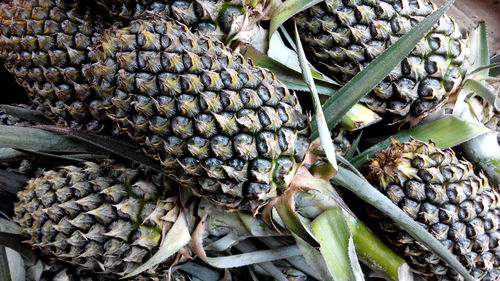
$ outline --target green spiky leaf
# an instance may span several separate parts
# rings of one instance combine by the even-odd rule
[[[322,146],[326,155],[326,157],[335,171],[337,169],[337,165],[335,149],[331,137],[321,105],[314,81],[307,61],[305,55],[298,32],[296,25],[294,27],[297,49],[297,53],[302,71],[303,78],[310,90],[313,101],[313,103],[315,114],[315,119],[318,129],[318,133],[320,137]]]
[[[79,140],[99,148],[133,161],[138,162],[158,172],[163,173],[163,170],[160,164],[148,157],[141,151],[139,147],[133,144],[118,140],[112,137],[81,132],[71,129],[52,126],[38,126],[38,127],[48,131],[61,133]]]
[[[273,59],[249,45],[244,54],[245,57],[252,60],[252,62],[261,67],[264,67],[271,70],[289,89],[301,91],[309,91],[307,84],[305,84],[300,73]],[[315,79],[317,87],[318,93],[330,96],[335,94],[338,87],[331,83],[317,79]]]
[[[311,228],[315,236],[318,240],[320,244],[320,250],[325,260],[330,272],[336,281],[345,280],[364,280],[355,251],[353,250],[354,246],[350,231],[345,220],[343,212],[338,205],[324,212],[311,222]]]
[[[0,280],[5,281],[11,281],[11,277],[9,267],[6,251],[4,246],[0,246]]]
[[[0,148],[12,148],[36,151],[68,153],[93,153],[97,151],[95,147],[81,142],[73,138],[46,131],[42,129],[0,125]]]
[[[0,232],[0,245],[3,246],[8,247],[20,253],[28,262],[32,264],[36,262],[36,254],[28,247],[24,244],[21,242],[25,240],[25,239],[22,235],[10,233],[8,232]]]
[[[14,195],[25,187],[27,182],[30,179],[26,177],[7,170],[0,169],[0,189],[6,192],[10,193]]]
[[[297,243],[297,245],[300,249],[307,263],[321,278],[320,280],[329,281],[334,281],[334,277],[332,275],[329,270],[326,262],[322,254],[314,247],[305,241],[299,236],[292,233],[293,236]]]

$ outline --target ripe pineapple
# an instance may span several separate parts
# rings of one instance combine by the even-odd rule
[[[434,5],[427,0],[400,0],[396,1],[382,0],[326,0],[294,16],[305,51],[313,64],[327,74],[345,84],[415,25],[436,9]],[[467,55],[466,40],[462,35],[454,21],[447,16],[443,16],[434,28],[415,48],[406,59],[366,96],[361,101],[375,111],[385,115],[388,122],[397,123],[424,116],[442,104],[450,93],[458,87],[467,69],[465,59]]]
[[[229,208],[255,210],[279,194],[290,182],[303,159],[308,147],[308,123],[295,96],[267,70],[254,66],[240,55],[232,52],[221,43],[209,37],[190,32],[186,26],[178,24],[173,21],[152,19],[134,21],[128,28],[110,30],[99,47],[105,57],[84,71],[89,74],[89,79],[110,106],[106,108],[107,114],[138,143],[144,145],[147,153],[162,164],[165,172],[169,173],[184,186],[191,187],[196,194],[207,197]]]
[[[188,26],[192,31],[197,30],[205,34],[215,36],[222,40],[226,40],[243,31],[251,31],[253,23],[259,20],[263,13],[268,1],[214,0],[120,0],[116,1],[112,0],[93,0],[107,10],[109,14],[125,22],[136,19],[145,19],[149,16],[154,15],[176,20]]]
[[[94,57],[88,48],[99,41],[106,26],[100,19],[92,17],[88,10],[78,9],[77,5],[71,1],[53,0],[12,0],[0,4],[0,58],[4,58],[7,69],[26,90],[34,104],[42,109],[43,113],[57,124],[93,132],[104,132],[111,130],[106,122],[105,115],[97,109],[103,106],[97,95],[86,81],[81,71],[82,65],[90,62]]]
[[[30,180],[25,190],[18,193],[19,202],[15,204],[15,221],[20,224],[24,234],[29,238],[28,243],[40,249],[47,255],[79,266],[97,273],[125,275],[135,269],[153,255],[160,245],[163,235],[167,233],[173,222],[165,216],[172,218],[179,212],[176,202],[177,189],[167,182],[165,176],[149,172],[136,167],[129,167],[111,162],[94,163],[87,162],[81,167],[69,166],[47,171],[40,177]],[[155,275],[159,275],[162,268],[155,268]]]
[[[368,177],[372,184],[376,187],[411,217],[431,233],[447,247],[470,272],[473,277],[484,280],[498,280],[500,276],[500,231],[499,227],[500,205],[500,196],[489,184],[482,174],[476,175],[470,162],[458,159],[452,150],[439,150],[433,142],[426,143],[412,139],[402,144],[396,141],[386,150],[377,152],[375,159],[369,159],[369,170]],[[431,280],[461,280],[461,276],[451,269],[434,254],[423,247],[388,218],[375,214],[380,228],[391,243],[407,261],[417,273],[426,276]]]

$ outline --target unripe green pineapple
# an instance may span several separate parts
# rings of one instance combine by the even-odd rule
[[[93,0],[107,10],[109,14],[125,22],[137,19],[145,19],[153,15],[173,19],[188,26],[193,31],[197,30],[204,34],[215,36],[222,40],[226,40],[243,31],[247,32],[251,32],[253,27],[252,25],[262,17],[265,7],[269,1],[239,0],[116,0]]]
[[[232,52],[220,42],[209,37],[190,32],[186,26],[178,24],[173,21],[151,19],[134,21],[129,27],[108,32],[99,48],[104,54],[104,58],[85,71],[92,83],[111,106],[106,107],[107,114],[138,143],[144,145],[147,153],[162,164],[164,170],[184,186],[192,188],[196,194],[207,197],[231,209],[256,209],[278,195],[290,183],[308,148],[308,123],[295,96],[266,69],[254,66],[240,55]]]
[[[110,161],[100,163],[86,162],[82,167],[68,166],[44,172],[43,176],[30,180],[25,190],[18,193],[19,202],[15,205],[15,221],[19,223],[24,234],[29,238],[28,243],[40,249],[47,255],[79,266],[95,273],[118,274],[122,276],[129,273],[150,258],[159,247],[163,236],[173,224],[172,220],[179,211],[176,203],[177,189],[169,183],[163,175],[152,173],[136,167],[127,167]],[[162,268],[151,268],[155,276],[160,276]]]
[[[93,132],[103,132],[111,130],[106,122],[105,115],[99,110],[102,106],[97,94],[90,87],[81,72],[82,65],[89,63],[94,57],[88,48],[100,41],[101,35],[105,28],[105,24],[97,18],[92,17],[89,11],[80,10],[74,2],[58,0],[12,0],[0,4],[0,57],[4,59],[7,69],[15,78],[19,84],[25,88],[34,104],[42,109],[43,113],[57,124]]]
[[[313,64],[325,73],[343,83],[347,82],[414,26],[435,10],[435,5],[427,0],[326,0],[294,16],[306,53]],[[467,54],[466,41],[454,21],[447,16],[443,16],[429,34],[419,42],[409,56],[366,96],[361,100],[372,109],[386,116],[386,120],[391,123],[404,122],[424,116],[442,104],[450,93],[459,86],[468,67],[465,61]]]
[[[371,183],[429,232],[454,254],[459,261],[468,269],[473,277],[484,280],[498,280],[500,276],[500,231],[499,227],[500,205],[500,196],[488,183],[487,179],[482,174],[476,175],[470,162],[458,159],[452,150],[441,150],[432,142],[426,143],[412,139],[402,144],[396,141],[386,150],[377,152],[376,158],[369,159],[369,170],[368,177]],[[392,222],[389,218],[374,214],[378,220],[380,229],[389,241],[417,273],[427,276],[431,280],[463,280],[455,270],[451,269],[436,255],[423,247],[407,233]]]

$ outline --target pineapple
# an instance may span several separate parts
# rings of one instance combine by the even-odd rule
[[[269,1],[214,0],[120,0],[116,1],[112,0],[93,0],[103,7],[114,17],[119,19],[122,23],[135,19],[145,19],[149,16],[154,15],[173,19],[188,26],[192,31],[197,30],[205,34],[215,36],[222,40],[226,41],[242,31],[251,32],[254,27],[252,25],[260,20]]]
[[[294,16],[305,51],[314,65],[328,75],[342,83],[346,83],[415,25],[436,9],[434,5],[427,0],[400,0],[396,1],[382,0],[326,0]],[[433,29],[397,67],[361,101],[378,113],[383,114],[389,123],[400,123],[424,116],[444,103],[446,99],[460,84],[468,68],[466,61],[467,53],[467,39],[463,37],[454,21],[447,16],[443,16]]]
[[[412,139],[402,144],[396,141],[386,150],[377,152],[376,158],[369,159],[369,172],[367,176],[372,183],[376,187],[411,217],[436,237],[445,247],[449,249],[470,272],[473,277],[484,280],[498,280],[500,276],[500,231],[499,227],[500,205],[500,196],[488,183],[487,179],[481,174],[476,174],[469,162],[457,158],[451,149],[441,150],[432,142],[426,143]],[[374,214],[380,228],[388,240],[407,261],[417,273],[426,276],[431,280],[462,280],[460,276],[437,256],[423,247],[407,233],[386,217]]]
[[[183,186],[191,187],[197,195],[207,197],[230,209],[255,210],[277,196],[289,185],[308,148],[308,120],[303,113],[296,97],[268,70],[253,66],[240,55],[232,52],[220,42],[209,37],[190,32],[187,27],[168,20],[135,20],[127,28],[110,30],[98,47],[103,58],[85,70],[92,85],[96,87],[109,106],[105,108],[107,115],[113,120],[138,143],[143,145],[147,154],[160,161],[165,172],[170,174]]]
[[[79,266],[95,273],[126,275],[147,260],[158,248],[164,235],[174,223],[167,216],[174,218],[179,211],[176,188],[166,181],[166,177],[135,167],[127,167],[110,161],[101,163],[87,162],[80,166],[67,166],[47,171],[40,177],[30,180],[25,190],[18,193],[19,202],[15,204],[15,220],[21,227],[24,234],[29,238],[28,243],[38,248],[47,255]],[[157,276],[163,268],[152,268]]]
[[[94,18],[88,10],[80,10],[75,3],[58,0],[13,0],[0,4],[0,57],[5,60],[6,68],[27,91],[33,103],[41,109],[43,113],[57,124],[91,132],[108,132],[112,131],[104,114],[97,109],[102,107],[101,102],[83,76],[81,70],[82,65],[91,62],[93,55],[88,48],[99,41],[106,26],[99,18]]]

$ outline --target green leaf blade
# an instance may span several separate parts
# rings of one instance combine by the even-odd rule
[[[352,255],[356,256],[355,252],[350,251],[352,248],[352,239],[350,231],[345,220],[343,212],[340,206],[336,206],[320,214],[311,224],[311,228],[315,236],[318,240],[320,244],[320,250],[332,275],[336,281],[364,280],[357,258],[352,258]]]

